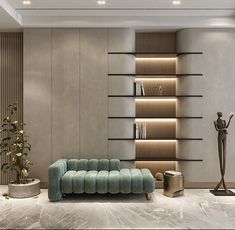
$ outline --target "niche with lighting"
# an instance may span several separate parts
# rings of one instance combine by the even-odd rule
[[[176,33],[136,33],[136,45],[135,52],[111,52],[108,54],[125,55],[133,55],[135,58],[135,63],[136,69],[135,73],[117,74],[109,74],[109,77],[117,76],[134,77],[133,95],[109,95],[110,98],[115,97],[133,97],[135,100],[135,116],[109,117],[109,119],[129,119],[133,120],[135,124],[133,128],[133,137],[129,138],[119,137],[117,138],[113,137],[108,140],[119,140],[134,141],[135,145],[135,159],[129,159],[134,161],[137,168],[149,168],[154,176],[158,171],[163,173],[166,170],[177,169],[177,162],[185,161],[203,161],[200,159],[192,159],[178,158],[177,149],[178,142],[189,141],[201,141],[203,138],[196,137],[177,136],[177,128],[178,120],[191,119],[202,119],[202,116],[178,116],[177,111],[178,101],[193,97],[201,98],[203,95],[177,94],[177,79],[183,77],[188,77],[192,76],[201,77],[202,73],[177,73],[177,58],[184,55],[199,55],[203,52],[188,52],[180,53],[176,51]],[[145,125],[145,135],[141,137],[136,135],[136,125],[140,128]],[[140,86],[140,90],[136,89],[136,85]]]

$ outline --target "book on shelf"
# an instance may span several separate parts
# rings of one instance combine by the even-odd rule
[[[135,139],[139,139],[140,137],[139,126],[137,122],[135,125]]]
[[[135,127],[135,139],[146,139],[147,137],[147,130],[146,123],[137,123],[133,126]]]
[[[142,81],[141,84],[141,95],[144,96],[145,96],[145,94],[144,85]]]
[[[171,170],[167,170],[169,171],[165,171],[166,176],[167,175],[176,176],[182,176],[182,173],[177,171]]]
[[[145,96],[145,93],[144,86],[143,82],[139,81],[136,81],[134,84],[134,95],[137,96]]]

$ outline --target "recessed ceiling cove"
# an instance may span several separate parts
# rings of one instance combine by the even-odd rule
[[[18,23],[23,27],[125,27],[138,29],[142,30],[146,29],[163,30],[176,30],[184,28],[206,27],[215,28],[235,28],[235,0],[179,0],[177,4],[172,0],[104,0],[105,4],[99,4],[97,0],[31,0],[29,4],[23,4],[23,0],[2,0],[1,8],[7,12],[6,5],[10,6],[17,13],[23,18]]]

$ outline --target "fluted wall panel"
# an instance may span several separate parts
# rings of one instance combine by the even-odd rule
[[[23,119],[23,33],[19,32],[14,33],[0,33],[0,123],[2,122],[3,118],[7,115],[8,111],[8,105],[17,102],[18,104],[18,119],[21,123]],[[0,184],[6,184],[13,178],[13,174],[0,172]],[[8,160],[3,154],[0,158],[0,165]]]

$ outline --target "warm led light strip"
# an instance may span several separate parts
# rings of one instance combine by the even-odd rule
[[[137,101],[146,102],[154,101],[159,102],[175,102],[178,100],[176,99],[159,99],[155,98],[157,99],[135,99],[135,101],[139,102]]]
[[[166,77],[162,78],[141,78],[137,77],[139,78],[135,78],[135,81],[175,81],[178,79],[176,78],[164,78]]]
[[[138,139],[140,140],[135,139],[136,142],[177,142],[177,140],[150,140]]]
[[[173,61],[177,59],[178,58],[173,57],[175,58],[168,58],[170,57],[162,58],[164,57],[159,58],[155,57],[146,57],[148,58],[143,57],[139,58],[141,57],[136,57],[135,60],[138,61],[146,61],[150,60],[161,61],[168,61],[172,60]]]
[[[156,122],[160,121],[158,122],[176,122],[176,120],[177,119],[173,118],[168,119],[162,118],[157,119],[159,118],[152,119],[146,118],[143,118],[139,119],[135,119],[136,122],[154,122],[152,121]]]

